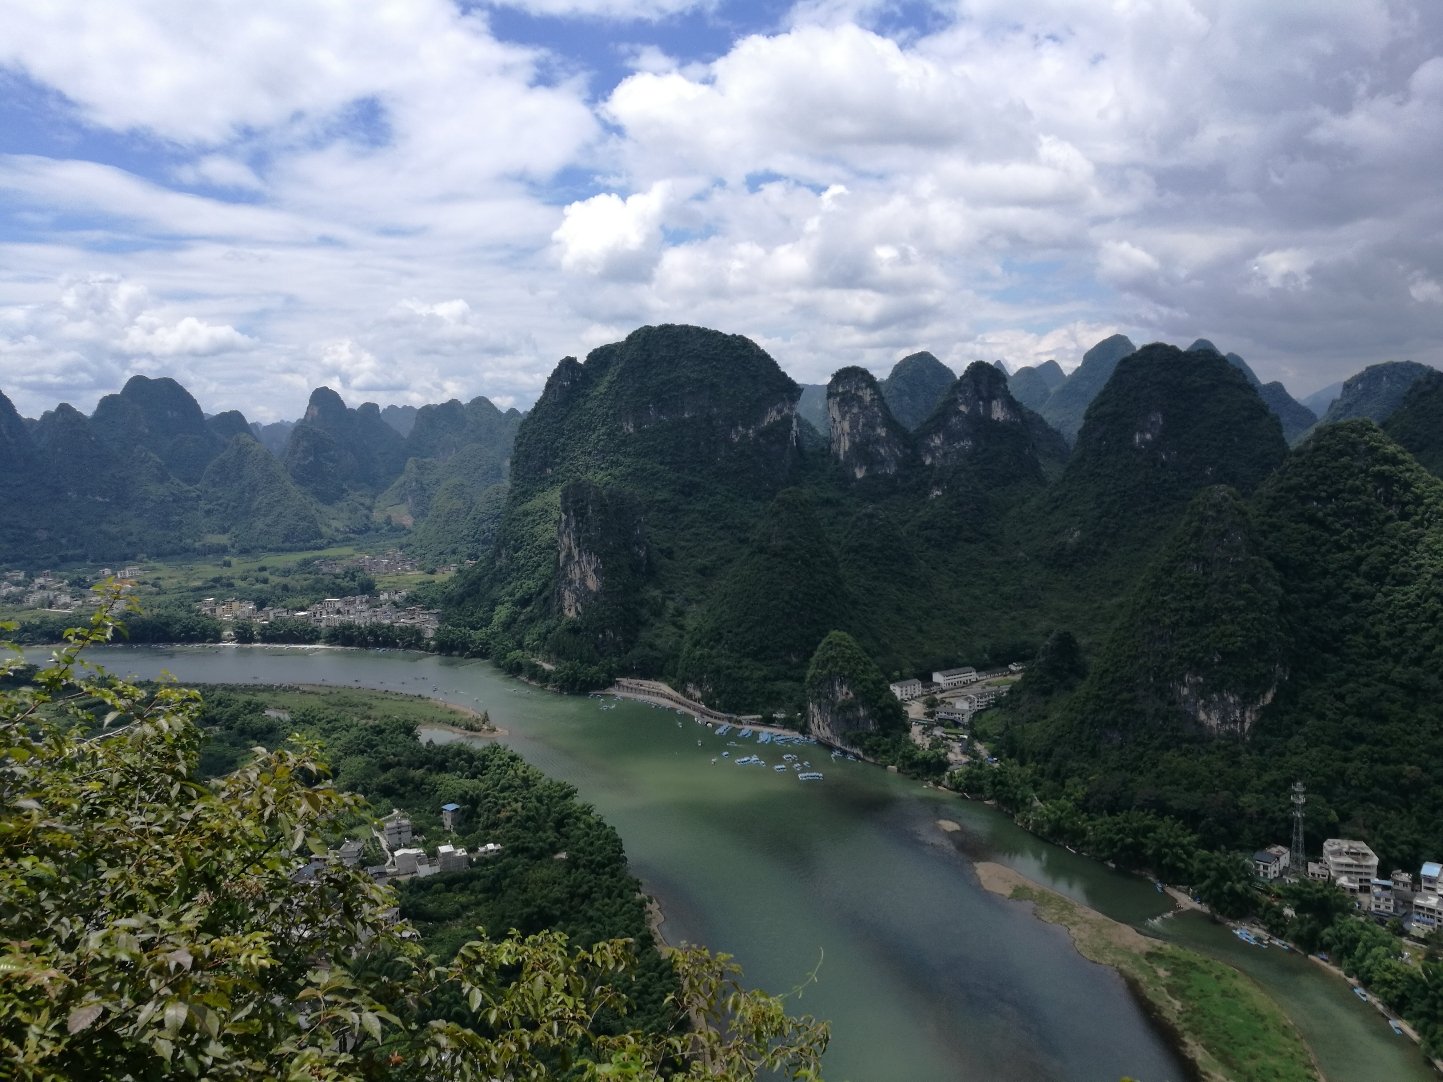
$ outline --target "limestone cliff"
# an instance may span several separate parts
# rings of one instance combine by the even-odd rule
[[[902,731],[906,724],[903,707],[891,693],[875,663],[864,653],[853,638],[844,632],[832,631],[819,645],[811,660],[806,679],[806,719],[810,733],[823,743],[845,747],[854,747],[859,737],[874,733]]]
[[[905,429],[894,419],[875,378],[860,367],[846,367],[835,373],[828,385],[826,405],[831,456],[854,481],[870,476],[891,476],[900,471],[908,458],[909,442]]]
[[[1067,454],[1066,443],[1037,414],[1020,405],[1010,393],[1006,375],[991,365],[975,361],[953,384],[933,414],[916,432],[917,449],[923,464],[939,472],[962,468],[987,485],[1001,485],[1021,480],[1042,481],[1044,460],[1060,464]]]
[[[624,607],[630,592],[647,572],[649,552],[639,506],[629,494],[585,482],[573,482],[562,489],[556,533],[557,559],[555,606],[560,617],[578,620],[597,604]]]

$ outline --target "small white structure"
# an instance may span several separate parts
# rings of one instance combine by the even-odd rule
[[[477,855],[484,858],[494,856],[500,853],[503,848],[499,843],[489,842],[481,846],[478,850]]]
[[[891,683],[889,686],[891,691],[898,700],[905,702],[919,697],[922,693],[922,684],[919,679],[913,678]]]
[[[1254,853],[1252,858],[1256,872],[1261,878],[1267,881],[1277,880],[1287,874],[1290,866],[1290,852],[1280,845],[1274,845]]]
[[[1378,857],[1364,842],[1350,839],[1326,839],[1323,848],[1324,861],[1328,866],[1331,876],[1335,881],[1345,876],[1364,883],[1370,882],[1378,876]]]
[[[393,852],[396,875],[409,875],[416,874],[421,863],[425,861],[426,854],[421,848],[401,848]]]
[[[932,681],[944,689],[948,689],[961,686],[975,682],[979,679],[978,673],[974,667],[963,667],[932,672]]]
[[[450,872],[464,870],[470,866],[470,859],[467,850],[463,847],[454,847],[448,844],[444,844],[439,847],[437,856],[440,872]]]

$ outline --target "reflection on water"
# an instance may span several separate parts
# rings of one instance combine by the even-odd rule
[[[702,942],[738,957],[750,982],[779,993],[802,986],[793,1009],[831,1019],[835,1037],[826,1059],[827,1077],[858,1082],[955,1082],[986,1079],[1091,1080],[1131,1076],[1148,1082],[1184,1078],[1182,1066],[1145,1019],[1114,972],[1077,956],[1065,932],[982,890],[971,871],[972,859],[995,859],[1119,919],[1142,923],[1162,911],[1164,901],[1148,885],[1034,839],[992,811],[813,748],[776,748],[713,733],[676,713],[629,702],[604,711],[596,700],[554,696],[517,683],[486,663],[395,652],[205,648],[113,648],[96,652],[110,668],[150,676],[167,667],[185,682],[331,683],[420,693],[487,710],[512,747],[545,772],[568,781],[620,831],[636,873],[665,905],[669,940]],[[1279,978],[1275,989],[1291,1005],[1322,1011],[1329,1029],[1382,1073],[1328,1069],[1331,1078],[1421,1078],[1421,1057],[1378,1040],[1369,1019],[1335,1001],[1325,982]],[[772,769],[787,752],[802,752],[826,780],[808,784]],[[736,766],[720,752],[761,755],[768,766]],[[938,818],[953,819],[964,829],[947,836],[935,826]],[[426,734],[439,742],[478,738],[439,730]],[[1194,934],[1211,951],[1215,937],[1206,926]]]

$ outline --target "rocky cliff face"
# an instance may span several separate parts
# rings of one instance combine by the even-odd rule
[[[1381,424],[1397,409],[1413,385],[1434,370],[1428,366],[1410,361],[1396,361],[1372,365],[1345,381],[1340,394],[1330,405],[1322,419],[1324,425],[1352,419],[1367,418]]]
[[[565,619],[580,619],[596,605],[624,606],[648,570],[649,552],[640,506],[631,495],[576,481],[562,489],[556,533],[557,557],[554,609]]]
[[[811,658],[806,681],[806,718],[810,733],[823,743],[854,748],[858,739],[872,733],[901,731],[907,726],[902,706],[891,693],[875,663],[864,653],[853,638],[844,632],[833,631],[824,638]]]
[[[1044,457],[1061,461],[1067,454],[1066,444],[1038,415],[1020,405],[1009,392],[1006,375],[990,364],[975,361],[954,383],[934,413],[916,432],[915,439],[921,462],[939,473],[962,470],[977,482],[995,487],[1019,481],[1042,482]]]
[[[826,406],[832,457],[852,479],[894,475],[902,469],[908,457],[908,437],[902,426],[894,419],[875,378],[867,371],[858,367],[847,367],[835,373],[828,386]]]

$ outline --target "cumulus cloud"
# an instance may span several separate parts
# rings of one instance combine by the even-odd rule
[[[654,185],[647,191],[622,198],[614,193],[605,193],[568,205],[561,224],[553,234],[562,267],[567,270],[613,278],[633,279],[647,276],[655,265],[662,241],[661,227],[672,185],[663,181]]]
[[[750,9],[696,0],[501,0],[477,6],[434,0],[382,3],[361,19],[346,4],[268,0],[198,16],[179,0],[105,8],[62,0],[11,11],[0,45],[0,68],[41,99],[58,136],[0,158],[0,387],[35,387],[32,410],[73,372],[75,387],[108,390],[130,369],[173,366],[207,406],[296,416],[310,387],[332,380],[350,397],[416,402],[480,393],[525,405],[556,360],[651,321],[701,322],[754,337],[800,379],[820,379],[851,362],[883,370],[906,352],[926,348],[958,367],[975,358],[1075,363],[1092,341],[1121,329],[1140,340],[1212,337],[1302,393],[1389,356],[1443,363],[1436,319],[1443,295],[1443,6],[1402,0],[1236,2],[1224,0],[1074,3],[1063,0],[972,0],[928,9],[866,0],[802,0],[767,26]],[[528,45],[501,40],[502,6],[531,15]],[[706,53],[687,51],[675,15],[710,31]]]

